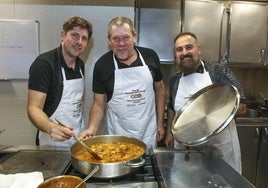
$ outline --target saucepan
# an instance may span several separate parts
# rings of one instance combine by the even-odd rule
[[[191,97],[187,104],[177,113],[174,119],[172,127],[172,133],[176,141],[186,146],[196,146],[205,143],[210,139],[218,134],[227,127],[227,126],[234,117],[239,106],[240,96],[237,89],[233,85],[223,84],[212,84],[200,90],[193,95]]]
[[[54,177],[46,180],[40,184],[37,188],[75,188],[81,181],[82,183],[82,179],[79,177],[71,175],[62,175]],[[78,187],[80,188],[86,188],[86,183],[84,182]]]
[[[89,147],[95,144],[104,143],[113,143],[124,142],[128,143],[135,144],[142,148],[144,152],[143,152],[136,157],[128,160],[116,162],[108,162],[108,163],[100,161],[96,161],[88,162],[90,161],[80,159],[77,155],[78,151],[84,148],[77,142],[72,145],[70,149],[71,157],[71,162],[74,168],[81,173],[85,175],[88,174],[97,164],[100,168],[92,177],[98,178],[102,178],[106,179],[111,178],[115,178],[123,176],[133,172],[145,164],[145,160],[143,156],[146,151],[146,146],[143,142],[138,139],[130,137],[118,135],[99,135],[87,139],[82,141]],[[135,150],[131,152],[136,152]]]
[[[249,108],[248,108],[247,107],[246,116],[249,117],[253,118],[258,117],[258,110]]]

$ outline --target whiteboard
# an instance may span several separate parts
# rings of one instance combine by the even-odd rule
[[[28,74],[30,66],[38,55],[39,53],[39,22],[30,20],[0,20],[0,80],[19,79],[28,79]]]

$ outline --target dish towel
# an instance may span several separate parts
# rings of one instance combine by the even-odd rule
[[[38,185],[44,181],[43,175],[42,172],[32,172],[28,173],[22,173],[10,174],[4,175],[6,174],[0,174],[0,188],[37,188]]]

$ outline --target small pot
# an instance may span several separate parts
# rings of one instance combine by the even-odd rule
[[[37,188],[58,188],[56,187],[65,188],[72,188],[76,187],[79,183],[83,181],[82,179],[76,176],[68,175],[63,175],[54,177],[51,178],[46,180],[40,184]],[[80,188],[86,188],[86,183],[84,182],[83,184],[78,187]]]
[[[252,118],[257,117],[258,117],[258,111],[253,109],[248,108],[247,111],[248,118],[249,117],[254,117]]]
[[[98,165],[100,167],[99,169],[92,177],[108,179],[109,178],[115,178],[123,176],[133,172],[139,168],[140,167],[144,165],[145,161],[146,160],[142,157],[146,151],[146,145],[141,141],[135,138],[117,135],[102,135],[98,136],[95,136],[82,141],[89,147],[94,144],[99,143],[123,142],[126,142],[136,144],[144,148],[144,153],[139,156],[136,158],[126,161],[111,163],[94,162],[90,162],[79,159],[74,155],[75,153],[83,148],[84,147],[77,142],[71,146],[70,150],[71,154],[71,162],[74,168],[81,173],[85,175],[86,175],[91,172],[93,168]]]

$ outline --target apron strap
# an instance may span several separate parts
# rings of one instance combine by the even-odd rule
[[[138,56],[140,59],[144,67],[146,64],[141,54],[137,48],[135,48],[138,54]],[[115,69],[118,69],[118,64],[116,60],[115,56],[113,53],[113,58]]]
[[[63,89],[63,77],[61,69],[60,58],[60,48],[58,48],[57,51],[57,58],[55,64],[55,68],[57,72],[58,78],[58,85],[55,100],[52,106],[45,112],[49,118],[53,113],[54,113],[58,106],[59,102],[60,102]],[[39,145],[39,131],[38,129],[36,133],[35,143],[38,147]]]
[[[47,112],[48,117],[49,117],[54,113],[57,108],[62,96],[63,86],[63,82],[65,75],[62,74],[62,70],[63,68],[61,67],[60,60],[60,48],[58,48],[57,51],[57,62],[54,63],[57,65],[58,79],[58,84],[57,91],[54,103],[53,103],[52,107],[51,107],[49,112]]]

